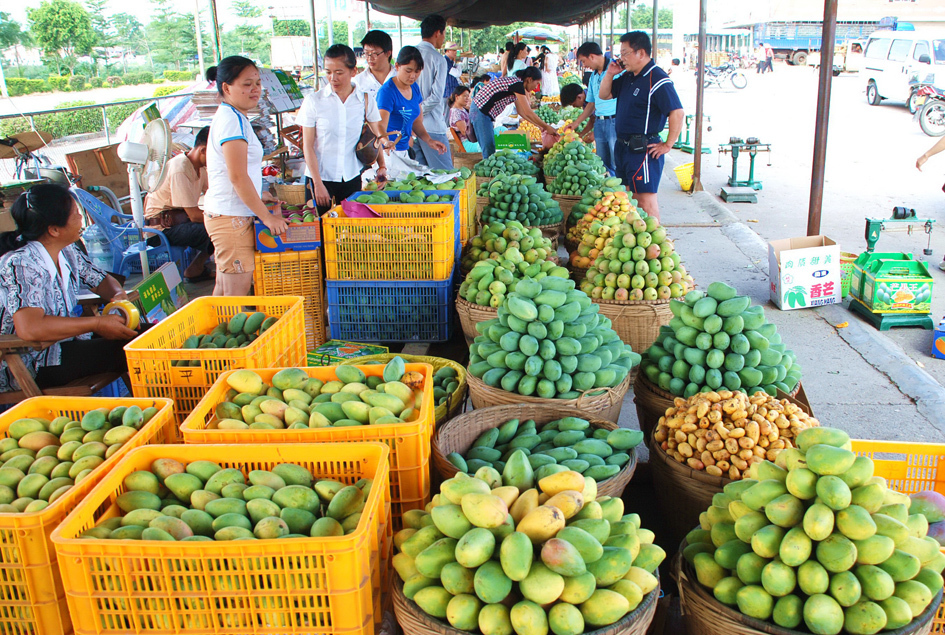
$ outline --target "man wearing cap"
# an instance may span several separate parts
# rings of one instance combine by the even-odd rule
[[[459,48],[457,44],[452,42],[447,42],[444,48],[444,57],[446,58],[447,68],[446,85],[443,97],[447,99],[451,96],[460,83],[458,77],[460,74],[456,65],[457,57]],[[458,70],[454,73],[454,68]]]

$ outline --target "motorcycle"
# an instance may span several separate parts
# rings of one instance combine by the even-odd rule
[[[915,104],[914,120],[918,120],[921,130],[929,136],[938,137],[945,135],[945,89],[939,88],[929,83],[922,83],[917,85],[914,91],[914,98],[910,94],[910,111],[913,100]]]
[[[737,89],[743,89],[747,86],[748,82],[747,76],[742,71],[737,69],[733,64],[726,62],[718,67],[706,66],[704,87],[708,88],[713,85],[722,88],[724,84],[730,81],[733,86]]]

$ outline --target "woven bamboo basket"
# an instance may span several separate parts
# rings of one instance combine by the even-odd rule
[[[554,181],[556,177],[550,176],[546,174],[544,172],[542,173],[544,182],[547,190],[547,187],[551,185]]]
[[[476,328],[476,324],[493,319],[497,317],[497,308],[481,306],[470,302],[461,297],[456,297],[456,307],[464,335],[470,344],[479,334]]]
[[[691,565],[680,555],[675,559],[674,570],[677,579],[682,610],[689,635],[717,635],[721,633],[728,635],[802,635],[807,632],[787,629],[749,617],[717,601],[711,592],[704,588],[698,583],[695,572]],[[902,629],[883,631],[884,635],[926,635],[931,632],[936,612],[940,607],[944,590],[940,589],[923,613]]]
[[[574,281],[576,286],[579,288],[581,284],[584,280],[587,274],[588,268],[577,267],[569,262],[567,266],[570,272],[570,278]]]
[[[598,418],[616,423],[619,418],[625,395],[631,384],[629,374],[617,387],[596,389],[588,391],[580,397],[568,400],[558,399],[544,399],[532,396],[524,396],[488,386],[479,379],[470,374],[466,376],[469,384],[469,392],[474,408],[481,409],[489,406],[513,404],[551,405],[578,409]]]
[[[369,362],[379,362],[385,364],[398,355],[407,363],[424,363],[432,365],[435,372],[446,366],[453,368],[457,373],[459,386],[447,402],[435,408],[435,422],[438,426],[455,417],[461,413],[467,396],[467,370],[456,362],[448,359],[428,356],[388,353],[358,357],[344,361],[341,365],[362,365]]]
[[[543,236],[551,240],[553,249],[557,250],[558,243],[558,239],[561,229],[561,223],[556,223],[552,224],[536,226],[540,229]]]
[[[558,202],[563,214],[563,220],[562,227],[566,229],[571,210],[574,205],[581,201],[582,197],[580,196],[576,196],[553,194],[552,199]]]
[[[634,351],[642,353],[656,340],[659,334],[660,327],[669,323],[673,316],[670,308],[670,300],[638,301],[617,301],[596,299],[592,301],[600,306],[599,314],[607,317],[613,322],[613,328],[625,344],[630,344]]]
[[[465,152],[458,146],[454,144],[450,145],[460,150],[452,153],[453,162],[454,168],[460,168],[465,167],[473,170],[476,164],[482,161],[482,152]]]
[[[652,471],[657,503],[666,524],[669,544],[674,544],[682,539],[691,529],[699,524],[699,517],[712,503],[712,499],[715,494],[720,493],[725,485],[731,482],[729,478],[713,476],[702,471],[694,470],[686,465],[676,462],[651,439],[649,443],[650,456],[649,463]]]
[[[634,383],[634,401],[640,428],[644,433],[645,438],[648,442],[660,419],[668,408],[673,407],[675,396],[661,389],[650,381],[642,371],[636,377]],[[633,349],[637,352],[641,353],[645,351]]]
[[[534,420],[539,427],[549,422],[570,416],[577,417],[588,420],[593,428],[612,430],[619,428],[615,423],[595,418],[590,414],[576,409],[561,407],[555,404],[547,405],[536,405],[514,404],[479,409],[460,415],[438,430],[433,442],[433,463],[440,476],[445,480],[453,477],[459,470],[447,459],[447,455],[453,452],[465,454],[481,434],[487,430],[495,428],[512,419],[527,420]],[[635,450],[629,450],[630,460],[617,475],[598,483],[598,494],[602,496],[620,497],[635,472],[637,460]]]
[[[478,225],[479,218],[483,210],[489,205],[490,201],[490,196],[477,196],[476,217],[477,223]]]
[[[468,631],[455,629],[445,621],[429,616],[412,601],[407,599],[403,593],[403,583],[398,576],[394,576],[393,601],[394,614],[405,635],[468,635]],[[594,631],[587,631],[582,635],[645,635],[654,617],[661,588],[657,587],[643,598],[637,608],[612,625]]]
[[[565,248],[568,252],[570,254],[576,251],[580,245],[580,241],[575,241],[570,239],[566,237],[567,231],[565,233],[565,237],[563,240],[563,244]]]
[[[490,176],[483,176],[476,174],[477,181],[477,185],[481,186],[484,184],[489,184],[494,177]]]

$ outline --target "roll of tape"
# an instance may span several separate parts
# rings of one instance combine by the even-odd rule
[[[140,314],[138,308],[131,302],[127,300],[119,300],[108,304],[104,307],[103,314],[119,314],[123,316],[127,327],[133,330],[137,329],[140,323]]]

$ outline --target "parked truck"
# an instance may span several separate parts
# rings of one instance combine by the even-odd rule
[[[823,22],[819,21],[797,21],[795,22],[774,22],[758,23],[753,26],[753,39],[755,43],[763,42],[773,49],[776,57],[794,65],[807,65],[809,52],[821,50]],[[836,29],[836,43],[841,44],[856,40],[864,41],[878,27],[878,22],[838,22]]]

